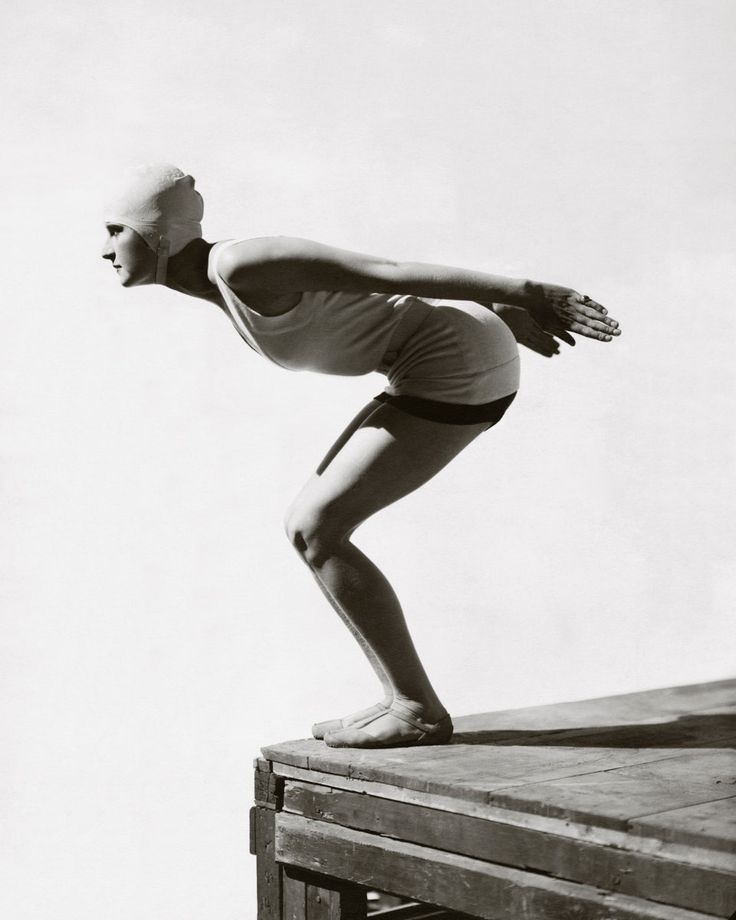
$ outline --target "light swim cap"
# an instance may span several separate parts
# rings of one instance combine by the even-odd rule
[[[165,163],[155,163],[135,167],[118,186],[119,190],[105,208],[104,223],[125,225],[136,231],[157,255],[155,283],[165,284],[168,258],[183,249],[188,243],[202,235],[201,219],[203,215],[203,199],[194,187],[196,180],[173,165]]]

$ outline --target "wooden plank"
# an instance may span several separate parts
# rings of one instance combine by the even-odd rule
[[[461,734],[486,731],[490,719],[494,731],[500,732],[507,728],[512,733],[522,730],[528,732],[576,729],[584,725],[592,725],[600,728],[649,722],[668,721],[687,714],[724,707],[733,707],[736,702],[736,679],[715,682],[651,690],[613,696],[471,715],[461,718],[458,730]]]
[[[577,840],[639,854],[651,855],[681,863],[728,873],[733,870],[733,859],[730,853],[691,844],[683,844],[630,833],[628,825],[624,831],[598,827],[588,823],[518,811],[427,793],[419,792],[395,786],[320,773],[274,762],[274,769],[286,780],[290,779],[386,799],[390,801],[417,805],[436,810],[477,817],[498,824],[528,829],[539,833]]]
[[[255,832],[257,875],[257,920],[282,920],[282,871],[275,859],[275,811],[262,807],[255,807]]]
[[[402,841],[398,841],[285,813],[278,813],[276,820],[276,854],[279,861],[429,903],[464,912],[484,920],[592,920],[713,920],[713,916],[666,905],[660,905],[624,895],[602,892],[591,886],[551,878]]]
[[[499,745],[503,743],[522,744],[537,741],[542,733],[550,737],[570,730],[596,732],[606,729],[623,729],[639,723],[665,724],[685,715],[707,710],[732,709],[736,704],[736,679],[715,682],[660,689],[593,699],[477,714],[456,718],[455,743]],[[314,768],[347,776],[350,753],[327,748],[322,742],[307,740],[265,746],[262,750],[267,759],[310,769],[310,758],[320,757],[320,765]],[[384,752],[368,752],[372,758],[369,763],[379,760]],[[413,754],[409,752],[407,765],[414,763]],[[396,765],[395,750],[389,761]],[[617,747],[613,742],[606,746]]]
[[[331,920],[332,906],[331,908],[332,892],[325,892],[325,889],[319,887],[314,885],[307,885],[307,909],[309,920]]]
[[[659,749],[615,749],[541,746],[519,747],[515,746],[463,745],[406,749],[402,757],[391,758],[387,752],[341,749],[339,755],[322,753],[329,748],[316,741],[304,745],[322,745],[321,752],[304,759],[309,763],[306,769],[450,797],[464,801],[481,803],[490,801],[492,792],[512,786],[537,783],[643,763],[678,755],[678,751],[663,751]],[[300,758],[289,757],[284,763],[290,765]]]
[[[736,793],[732,797],[642,816],[632,820],[629,825],[634,833],[655,836],[662,840],[720,849],[732,855],[736,853]]]
[[[272,772],[264,772],[256,770],[254,774],[254,796],[256,804],[265,807],[276,809],[280,808],[283,794],[283,779],[279,776]]]
[[[733,795],[736,769],[736,759],[732,751],[712,751],[683,754],[646,764],[569,777],[538,784],[527,784],[492,792],[489,802],[500,806],[578,820],[591,821],[599,826],[627,829],[630,821],[640,816],[728,798]]]
[[[733,696],[736,682],[721,682],[713,688],[700,685],[694,699],[672,688],[652,694],[633,694],[634,701],[615,698],[475,716],[457,720],[457,732],[451,745],[429,748],[409,748],[380,751],[334,750],[315,740],[291,742],[263,749],[273,760],[311,770],[389,784],[478,802],[487,801],[490,793],[513,784],[540,783],[591,772],[614,769],[676,756],[684,749],[708,751],[736,747],[736,705],[704,708],[694,712],[681,712],[688,705],[725,700],[728,695]]]
[[[307,886],[307,914],[308,920],[366,920],[367,914],[367,905],[365,889],[359,889],[355,886],[331,888],[326,888],[322,884]]]
[[[283,897],[282,920],[307,920],[307,887],[304,882],[285,871],[283,877]]]
[[[294,867],[284,867],[283,890],[283,920],[366,920],[367,912],[366,890],[343,880],[329,878]]]
[[[329,822],[492,862],[545,873],[554,877],[717,915],[736,905],[734,873],[714,870],[627,851],[479,818],[442,812],[431,808],[297,782],[288,782],[285,789],[284,810],[307,818]]]

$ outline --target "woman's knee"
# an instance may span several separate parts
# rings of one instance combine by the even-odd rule
[[[330,514],[327,509],[304,506],[297,506],[289,509],[285,518],[284,525],[288,539],[297,551],[310,566],[319,567],[336,552],[348,536],[347,529],[340,526],[335,516]]]

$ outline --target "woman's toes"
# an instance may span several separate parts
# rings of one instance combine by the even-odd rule
[[[381,714],[386,712],[389,708],[388,704],[382,702],[363,710],[357,712],[341,719],[331,720],[313,724],[312,729],[313,737],[318,740],[322,740],[327,734],[337,732],[347,728],[359,726]]]
[[[325,742],[329,747],[340,748],[369,748],[382,746],[376,743],[376,739],[361,729],[351,728],[344,729],[328,733],[324,737]]]

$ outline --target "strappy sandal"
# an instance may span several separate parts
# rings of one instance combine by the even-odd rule
[[[323,740],[326,734],[343,730],[348,728],[359,727],[368,723],[378,716],[389,712],[389,707],[382,703],[379,703],[352,716],[316,723],[312,727],[312,734],[315,739],[319,740]]]
[[[435,723],[428,723],[419,719],[403,705],[395,701],[388,711],[375,716],[360,727],[351,727],[327,733],[324,738],[325,743],[331,747],[360,748],[385,748],[422,746],[447,744],[453,735],[453,723],[448,713]],[[383,739],[370,733],[369,726],[384,714],[389,714],[411,728],[399,738]]]

